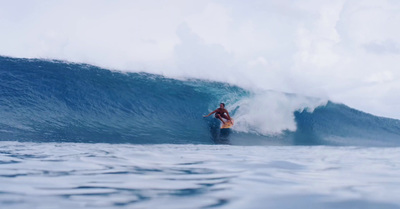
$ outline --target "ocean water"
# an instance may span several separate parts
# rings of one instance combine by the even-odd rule
[[[40,143],[2,142],[0,146],[0,202],[3,208],[191,208],[381,208],[400,208],[400,162],[400,148],[376,148],[313,146],[241,146],[219,145],[178,145],[174,144],[152,145],[74,143]]]
[[[145,73],[122,73],[83,64],[67,63],[62,61],[0,57],[0,208],[400,208],[400,183],[399,170],[400,120],[379,117],[327,100],[273,91],[248,90],[228,84],[201,80],[177,80]],[[231,130],[220,130],[218,119],[202,117],[217,107],[220,102],[225,102],[236,123]]]

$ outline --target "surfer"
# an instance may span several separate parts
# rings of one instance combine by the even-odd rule
[[[225,120],[231,121],[231,118],[228,111],[225,109],[225,105],[224,103],[220,103],[220,108],[218,108],[212,112],[205,116],[202,117],[206,117],[210,116],[210,115],[215,113],[215,118],[216,118],[222,121],[223,124],[227,123],[221,118],[227,119]],[[225,114],[226,112],[226,116]]]

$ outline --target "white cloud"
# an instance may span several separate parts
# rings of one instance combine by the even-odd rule
[[[389,40],[384,40],[386,41],[376,42],[371,42],[367,44],[364,44],[364,48],[368,51],[367,52],[379,54],[400,54],[400,44],[396,42]]]
[[[161,1],[130,1],[126,0],[110,1],[101,0],[69,1],[64,0],[56,1],[35,0],[31,1],[0,1],[0,54],[5,56],[51,58],[88,63],[115,69],[158,73],[173,77],[194,77],[229,82],[249,88],[260,89],[270,89],[314,96],[329,97],[334,100],[377,115],[400,118],[398,111],[400,99],[397,95],[400,88],[399,54],[400,32],[400,2],[391,0],[345,0],[327,1],[309,0],[301,1],[289,0],[277,1],[269,0],[239,1],[224,0],[214,1],[187,1],[183,0]]]

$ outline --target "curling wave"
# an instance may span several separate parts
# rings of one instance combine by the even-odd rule
[[[394,146],[400,145],[400,120],[377,117],[348,107],[342,104],[337,104],[319,99],[271,91],[254,92],[224,83],[220,83],[201,80],[178,80],[166,78],[162,76],[144,73],[126,73],[116,72],[89,65],[47,60],[0,57],[0,140],[10,140],[44,142],[125,143],[146,144],[169,143],[177,144],[182,143],[207,144],[222,143],[249,145],[261,144],[272,145],[337,145]],[[216,108],[220,102],[225,102],[236,122],[233,130],[220,130],[218,121],[212,117],[206,118],[201,117]]]

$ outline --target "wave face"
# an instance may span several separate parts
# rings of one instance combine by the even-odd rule
[[[223,143],[245,145],[327,145],[394,146],[400,145],[400,120],[381,118],[355,110],[344,105],[311,98],[271,91],[253,92],[228,84],[198,80],[181,81],[144,73],[127,73],[115,72],[88,65],[33,59],[21,59],[0,57],[0,140],[9,140],[43,142],[76,142],[95,143],[99,142],[114,143],[152,144],[165,143],[179,144],[183,143],[204,144]],[[201,117],[216,108],[220,102],[225,102],[230,113],[237,120],[233,130],[220,130],[218,121],[211,116],[207,118]]]

